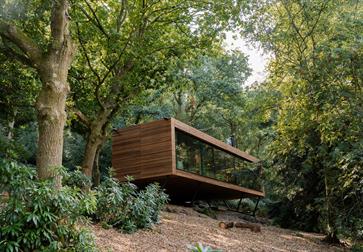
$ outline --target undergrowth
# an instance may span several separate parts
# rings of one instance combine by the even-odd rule
[[[55,189],[53,180],[37,180],[35,174],[34,168],[12,162],[8,162],[4,160],[0,160],[0,192],[3,196],[2,199],[2,206],[0,210],[0,251],[94,251],[96,250],[91,233],[80,224],[87,220],[82,216],[82,212],[91,212],[95,209],[83,209],[84,202],[90,199],[78,189],[65,186],[60,189]]]
[[[97,194],[97,208],[96,215],[97,219],[103,223],[103,226],[109,227],[113,227],[125,232],[133,232],[141,228],[148,228],[159,221],[159,215],[161,210],[168,200],[168,196],[163,191],[157,184],[150,184],[143,191],[138,191],[135,185],[130,182],[119,183],[115,178],[108,178],[98,187]]]
[[[125,232],[133,232],[141,228],[147,228],[158,222],[161,209],[168,202],[168,197],[157,184],[151,184],[139,192],[135,185],[130,182],[122,183],[113,178],[106,178],[97,189],[90,190],[90,180],[79,171],[69,172],[60,169],[63,176],[63,185],[60,189],[55,188],[53,179],[41,180],[37,179],[35,168],[0,158],[0,251],[97,251],[93,237],[86,224],[92,220],[96,222],[101,222],[104,226],[113,227]]]

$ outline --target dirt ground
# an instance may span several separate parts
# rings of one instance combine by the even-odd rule
[[[300,232],[278,228],[271,226],[262,225],[260,234],[252,232],[248,229],[239,229],[235,228],[227,229],[222,229],[217,226],[220,221],[243,221],[234,213],[222,213],[218,214],[218,220],[208,217],[195,211],[190,208],[175,206],[168,206],[168,211],[162,212],[160,224],[156,225],[151,229],[147,230],[142,230],[132,234],[123,234],[113,229],[106,230],[98,225],[93,226],[92,229],[95,235],[97,246],[103,251],[156,251],[160,252],[169,251],[188,251],[188,245],[192,244],[201,243],[205,246],[224,251],[264,251],[268,252],[273,251],[285,252],[289,251],[304,252],[317,251],[315,252],[334,251],[349,251],[346,249],[329,246],[320,242],[323,236],[319,234]]]

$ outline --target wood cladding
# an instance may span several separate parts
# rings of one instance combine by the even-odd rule
[[[168,183],[169,191],[176,191],[180,194],[187,193],[187,187],[192,185],[192,181],[197,184],[202,182],[205,188],[212,192],[213,190],[224,198],[231,198],[240,197],[241,193],[248,196],[259,197],[263,197],[264,193],[202,176],[190,173],[176,169],[175,129],[182,131],[229,153],[239,157],[247,161],[257,163],[258,159],[229,145],[177,120],[171,118],[133,126],[117,130],[113,135],[112,140],[112,165],[116,176],[119,180],[124,181],[126,176],[131,176],[135,179],[135,183],[144,183],[141,181],[165,181],[169,178],[174,178],[170,181],[175,181],[173,189],[173,183]],[[184,180],[185,184],[179,182]]]
[[[135,126],[119,130],[113,135],[112,152],[112,164],[115,174],[120,180],[124,180],[124,177],[128,175],[138,179],[171,174],[172,162],[171,125],[169,120],[163,120]]]

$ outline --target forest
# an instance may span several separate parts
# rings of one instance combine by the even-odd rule
[[[126,233],[149,227],[158,222],[160,213],[169,198],[158,184],[152,184],[139,191],[131,181],[122,183],[113,178],[111,159],[111,136],[116,129],[164,118],[175,118],[223,141],[232,138],[238,148],[262,160],[262,179],[266,194],[260,205],[261,212],[279,227],[325,234],[324,242],[338,244],[350,243],[354,251],[363,251],[363,2],[356,0],[209,0],[205,1],[185,0],[52,0],[0,0],[0,251],[97,251],[92,235],[82,223],[97,222],[106,228],[114,228]],[[243,39],[247,44],[257,47],[269,56],[264,81],[246,82],[253,72],[247,53],[225,47],[226,33]]]

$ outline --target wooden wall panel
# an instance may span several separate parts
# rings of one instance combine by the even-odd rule
[[[141,155],[140,148],[141,139],[140,138],[140,126],[134,126],[129,128],[120,130],[113,134],[112,141],[112,166],[114,170],[115,175],[118,179],[123,180],[126,175],[132,176],[135,178],[139,177],[141,173],[141,169],[140,156]]]
[[[152,123],[144,124],[142,128],[141,139],[141,161],[143,168],[141,172],[141,177],[145,178],[148,177],[159,176],[171,174],[172,170],[172,162],[171,153],[172,149],[171,134],[171,120],[160,120]]]
[[[117,178],[123,180],[126,175],[132,176],[136,179],[140,179],[157,176],[170,175],[172,172],[172,146],[171,139],[172,135],[171,122],[170,120],[162,120],[130,127],[125,129],[121,129],[114,133],[112,140],[112,164]]]

